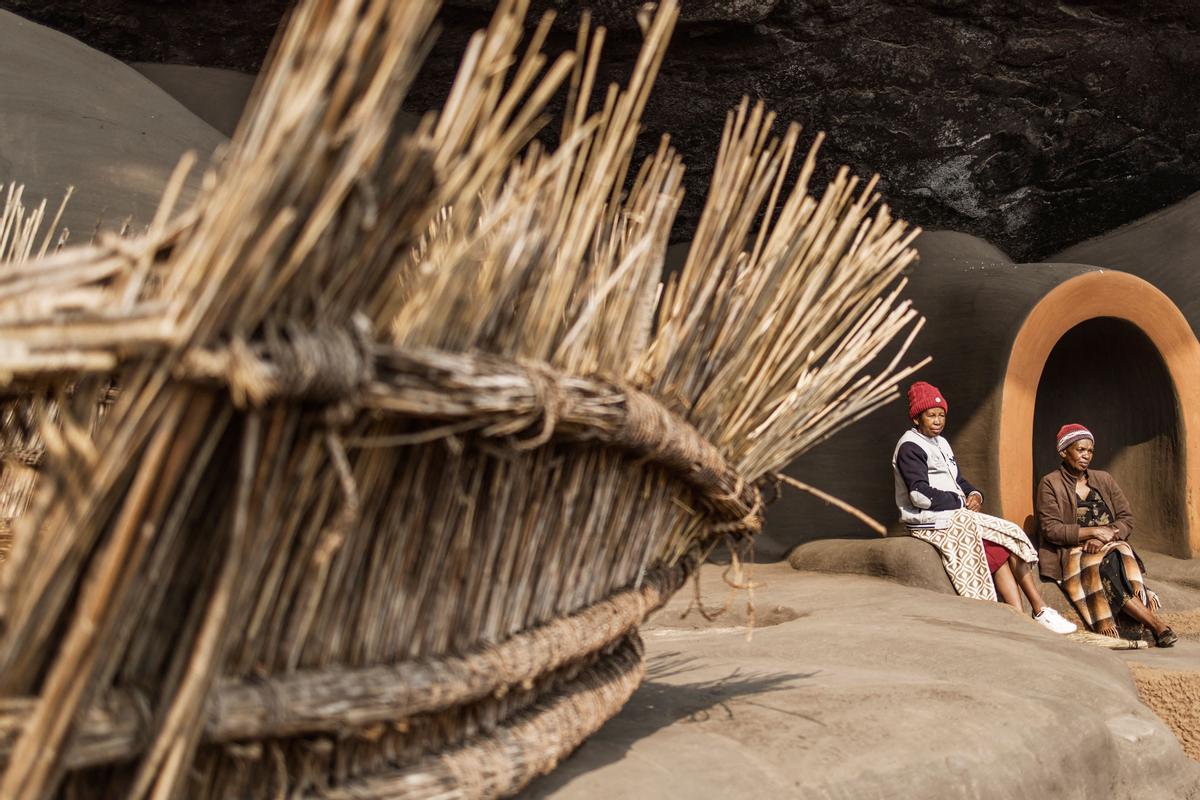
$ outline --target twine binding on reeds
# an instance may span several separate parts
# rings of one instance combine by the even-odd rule
[[[685,582],[697,564],[693,557],[672,566],[659,568],[646,575],[639,586],[627,588],[579,612],[461,656],[431,659],[378,667],[295,672],[274,679],[219,680],[208,703],[202,742],[220,744],[326,733],[347,734],[383,722],[397,724],[419,715],[428,715],[504,695],[513,687],[526,687],[630,637],[647,614],[659,608]],[[65,764],[74,769],[129,759],[143,750],[151,727],[148,698],[135,689],[112,691],[85,714]],[[6,760],[36,698],[11,698],[0,701],[0,760]]]
[[[217,380],[226,384],[236,405],[241,407],[262,406],[272,401],[284,402],[333,403],[353,400],[373,379],[372,341],[368,321],[357,315],[350,329],[329,326],[316,330],[305,330],[291,323],[281,330],[269,329],[269,336],[251,344],[239,338],[220,350],[191,349],[185,355],[175,375],[184,379]]]
[[[360,779],[337,788],[312,791],[305,795],[306,800],[389,800],[398,796],[418,800],[450,797],[475,798],[501,797],[513,794],[539,775],[549,772],[623,706],[638,687],[644,674],[643,649],[639,634],[632,632],[608,655],[553,692],[545,694],[532,709],[520,712],[490,732],[401,770]]]
[[[353,408],[441,424],[376,445],[421,443],[468,432],[503,441],[516,450],[531,450],[553,440],[617,447],[637,460],[665,467],[695,493],[703,509],[711,515],[713,533],[755,534],[762,529],[764,505],[760,489],[742,478],[697,430],[648,393],[622,383],[565,374],[545,364],[512,362],[494,356],[371,344],[358,327],[351,332],[328,329],[316,333],[294,330],[261,343],[235,342],[220,350],[188,350],[175,372],[177,379],[226,384],[236,404],[257,406],[286,401],[348,404]]]

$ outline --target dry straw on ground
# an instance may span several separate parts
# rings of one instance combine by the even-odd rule
[[[1200,671],[1161,669],[1131,662],[1130,667],[1140,698],[1173,730],[1188,756],[1200,761]]]
[[[407,135],[392,122],[429,42],[434,4],[385,0],[307,0],[298,6],[235,139],[193,207],[175,213],[180,170],[147,234],[65,251],[0,271],[0,302],[30,303],[0,315],[0,365],[13,394],[39,386],[59,411],[58,423],[40,425],[46,454],[35,503],[18,521],[12,557],[0,575],[0,751],[8,755],[0,795],[108,797],[435,797],[508,795],[551,767],[622,705],[642,675],[637,622],[678,587],[700,554],[721,537],[740,542],[762,527],[762,485],[803,450],[892,398],[919,317],[900,296],[914,234],[843,170],[817,199],[808,193],[816,146],[803,159],[794,190],[783,191],[800,131],[773,136],[773,116],[746,101],[729,116],[706,207],[684,269],[660,288],[667,238],[681,199],[682,164],[666,139],[645,162],[633,164],[640,118],[678,11],[673,1],[644,16],[645,46],[626,87],[601,92],[599,113],[589,114],[604,31],[581,25],[576,49],[553,59],[541,53],[551,21],[536,25],[523,49],[525,0],[500,2],[491,26],[471,41],[446,107]],[[558,149],[527,146],[550,98],[564,86],[568,97]],[[120,392],[93,431],[94,400],[115,383]]]

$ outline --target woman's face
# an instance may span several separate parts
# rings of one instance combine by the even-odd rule
[[[1075,472],[1081,472],[1087,469],[1093,457],[1094,451],[1094,443],[1089,437],[1072,442],[1065,450],[1060,452],[1063,461]]]
[[[946,413],[941,407],[935,407],[926,410],[919,416],[913,419],[913,423],[921,434],[930,437],[938,436],[944,428],[946,419]]]

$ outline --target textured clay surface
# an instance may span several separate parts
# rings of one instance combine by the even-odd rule
[[[732,798],[801,797],[816,800],[880,797],[1092,798],[1200,798],[1200,766],[1189,760],[1168,726],[1140,701],[1125,662],[1152,650],[1123,656],[1056,636],[1000,604],[969,600],[866,577],[798,573],[781,564],[756,566],[754,600],[759,607],[785,606],[806,612],[796,619],[750,632],[726,616],[699,627],[692,614],[680,620],[691,599],[685,590],[644,626],[648,678],[621,712],[550,775],[533,784],[523,795],[533,798]],[[714,601],[727,592],[719,568],[709,566],[700,574],[701,595]],[[1200,655],[1200,644],[1185,641],[1174,649],[1193,659]]]

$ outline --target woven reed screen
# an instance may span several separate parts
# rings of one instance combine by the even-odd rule
[[[526,21],[524,0],[506,0],[469,47],[444,107],[411,132],[395,124],[401,102],[431,44],[435,4],[411,0],[307,0],[298,5],[235,137],[191,207],[175,208],[188,161],[178,170],[148,231],[0,264],[0,357],[11,553],[0,571],[0,797],[478,797],[510,794],[552,767],[623,705],[643,675],[639,622],[676,590],[716,542],[746,543],[763,525],[763,489],[803,450],[892,399],[920,319],[901,294],[916,232],[889,216],[873,189],[842,170],[818,198],[808,192],[817,145],[792,170],[800,129],[773,135],[774,116],[745,100],[729,116],[706,207],[683,269],[664,276],[664,256],[681,195],[682,163],[666,139],[638,160],[639,122],[679,9],[673,1],[642,12],[644,48],[625,87],[596,87],[602,31],[581,20],[571,48],[552,56],[553,20]],[[554,150],[535,140],[556,97],[562,110]]]

